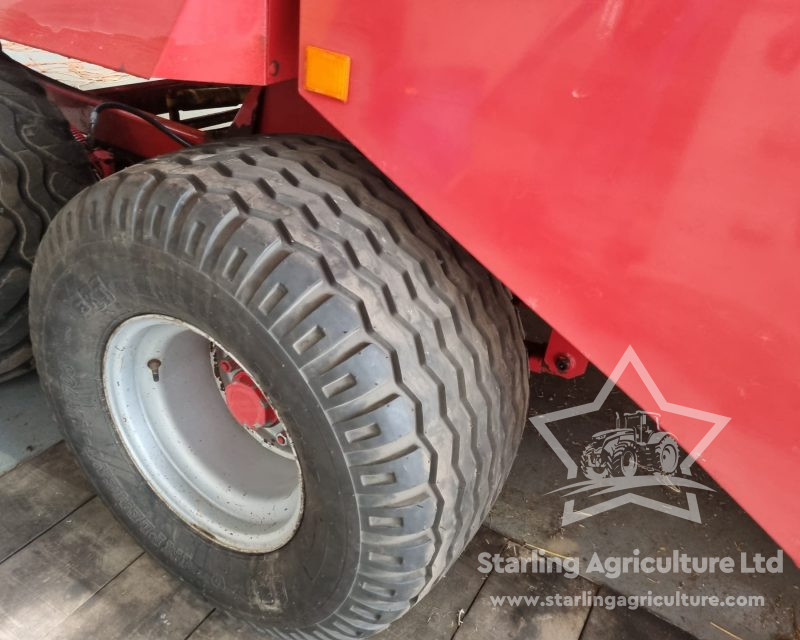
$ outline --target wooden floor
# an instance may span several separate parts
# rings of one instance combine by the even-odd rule
[[[169,639],[216,640],[265,638],[216,609],[158,566],[128,535],[92,491],[62,442],[0,477],[0,640],[67,639]],[[642,611],[608,611],[598,608],[549,609],[494,607],[489,596],[565,593],[604,589],[584,580],[550,576],[485,575],[478,572],[477,555],[483,551],[500,551],[511,542],[488,529],[482,529],[452,569],[423,602],[378,638],[423,640],[534,639],[579,640],[659,638],[663,640],[690,638],[661,620]]]

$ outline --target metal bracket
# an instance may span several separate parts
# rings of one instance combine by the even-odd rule
[[[589,360],[561,335],[553,330],[547,344],[529,345],[529,368],[532,373],[546,373],[569,379],[583,375],[588,367]]]

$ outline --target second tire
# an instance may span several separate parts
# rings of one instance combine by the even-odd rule
[[[64,118],[57,108],[49,103],[44,92],[25,67],[0,52],[0,382],[19,375],[33,368],[32,353],[28,338],[28,312],[27,295],[32,263],[41,238],[52,218],[67,201],[94,180],[86,153],[74,139]]]

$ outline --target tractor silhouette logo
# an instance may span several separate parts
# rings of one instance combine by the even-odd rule
[[[672,475],[677,471],[679,460],[680,450],[676,439],[668,432],[659,430],[660,414],[642,411],[638,411],[631,413],[624,413],[622,422],[619,413],[616,414],[616,428],[595,433],[583,451],[580,463],[582,473],[591,481],[610,477],[628,477],[635,476],[643,470],[664,475]]]
[[[586,404],[531,417],[530,421],[566,468],[568,483],[549,492],[562,494],[565,498],[562,527],[627,504],[633,504],[699,523],[701,519],[695,490],[711,491],[715,489],[692,479],[692,466],[729,422],[730,418],[667,401],[634,350],[629,346],[595,400]],[[559,439],[559,421],[600,411],[621,375],[628,367],[632,367],[644,383],[661,413],[638,411],[616,415],[616,422],[612,428],[594,433],[577,458],[573,459]],[[672,434],[662,429],[662,417],[670,414],[691,418],[697,424],[696,443],[688,454],[683,452]],[[675,492],[670,501],[655,499],[652,495],[656,488],[664,486],[680,491],[686,500],[686,507],[675,505]],[[577,499],[587,503],[576,507]],[[579,473],[587,479],[580,481]]]

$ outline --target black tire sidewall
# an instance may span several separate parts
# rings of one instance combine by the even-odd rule
[[[39,329],[38,351],[51,354],[40,366],[41,379],[55,403],[55,411],[78,458],[106,502],[114,506],[118,515],[137,536],[140,543],[168,568],[201,591],[206,597],[243,617],[275,628],[298,629],[320,622],[346,599],[354,583],[360,544],[359,516],[349,471],[333,431],[310,388],[268,330],[219,283],[181,260],[150,247],[99,241],[63,258],[51,272],[46,297],[39,304],[49,310]],[[127,319],[145,313],[157,313],[187,321],[225,345],[268,392],[276,409],[288,426],[299,456],[304,479],[304,516],[293,540],[274,552],[259,555],[238,553],[215,544],[179,519],[156,495],[139,474],[118,437],[106,404],[101,372],[105,345],[113,330]]]

